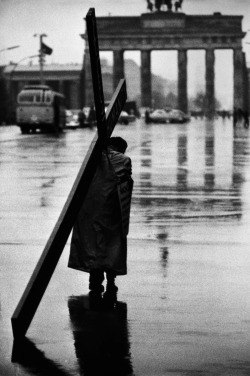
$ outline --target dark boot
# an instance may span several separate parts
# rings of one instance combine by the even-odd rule
[[[102,270],[96,269],[90,271],[89,284],[89,289],[97,293],[102,293],[104,290],[102,283],[104,280],[104,273]]]
[[[112,272],[107,272],[106,275],[107,281],[106,292],[111,294],[113,293],[117,293],[118,289],[118,288],[115,284],[115,282],[116,274]]]
[[[90,288],[89,296],[90,308],[93,309],[100,309],[102,304],[102,294],[104,290],[102,283],[104,279],[104,275],[103,271],[99,270],[94,270],[90,272],[89,283],[89,290]]]

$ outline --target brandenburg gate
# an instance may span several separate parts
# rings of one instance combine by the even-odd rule
[[[234,107],[246,108],[247,88],[246,84],[247,79],[245,55],[242,49],[242,40],[246,34],[242,30],[242,22],[243,16],[232,16],[215,13],[211,15],[188,15],[179,12],[159,11],[133,16],[117,16],[97,17],[97,23],[99,38],[99,47],[101,51],[113,51],[113,84],[115,89],[120,78],[124,77],[124,50],[139,50],[141,55],[141,90],[142,106],[151,107],[152,88],[151,77],[151,50],[178,50],[178,107],[186,112],[188,108],[187,87],[187,50],[205,50],[205,73],[206,115],[213,115],[215,111],[215,49],[233,49],[233,57]],[[89,104],[92,97],[92,83],[88,51],[86,48],[84,57],[85,91],[85,104]],[[87,40],[87,35],[83,34],[83,39]],[[225,61],[225,65],[230,64],[230,61]],[[166,70],[168,69],[166,60]]]

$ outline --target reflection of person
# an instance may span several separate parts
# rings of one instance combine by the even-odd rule
[[[130,202],[133,182],[131,176],[132,171],[130,158],[124,154],[127,147],[127,142],[120,137],[111,137],[108,143],[107,150],[103,151],[100,163],[98,166],[88,192],[73,229],[69,261],[69,267],[90,273],[89,281],[90,297],[96,301],[101,301],[104,288],[102,284],[104,280],[104,272],[106,273],[107,285],[105,297],[115,297],[118,289],[114,282],[117,275],[125,275],[127,272],[127,240],[126,238],[128,230],[126,226],[125,220],[129,218]],[[126,209],[122,205],[119,196],[121,183],[123,187],[127,185],[127,192],[128,204]]]
[[[117,302],[116,309],[99,312],[94,312],[89,309],[87,296],[75,296],[68,299],[68,305],[72,331],[74,339],[75,352],[81,375],[88,376],[104,375],[115,376],[133,376],[133,370],[131,356],[129,338],[129,330],[127,318],[127,306],[125,302]]]

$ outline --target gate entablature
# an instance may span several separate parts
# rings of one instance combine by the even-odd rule
[[[242,22],[243,16],[224,15],[217,13],[210,15],[188,15],[178,12],[153,12],[135,16],[115,17],[111,16],[105,17],[97,17],[97,24],[99,35],[99,47],[101,51],[113,51],[114,63],[113,79],[115,88],[119,77],[124,76],[124,66],[123,55],[125,50],[141,50],[141,81],[142,105],[151,107],[151,50],[178,50],[178,102],[180,110],[187,111],[187,50],[206,49],[206,78],[207,114],[213,114],[215,110],[214,75],[214,66],[215,62],[214,53],[216,49],[232,49],[234,53],[234,105],[238,107],[244,107],[244,78],[245,57],[242,51],[242,40],[246,33],[242,31]],[[87,64],[85,64],[86,80],[88,80]],[[85,97],[88,101],[89,94],[87,92]],[[91,87],[86,81],[86,87]],[[82,39],[87,39],[85,34]]]
[[[204,49],[206,46],[225,49],[241,47],[241,41],[245,34],[242,30],[242,20],[243,16],[224,16],[220,14],[208,15],[201,16],[197,15],[187,15],[183,13],[179,13],[157,12],[158,13],[151,13],[143,14],[139,17],[97,17],[97,23],[100,36],[99,43],[101,50],[112,50],[117,48],[126,50],[131,49],[136,49],[151,48],[151,50],[160,49],[174,49],[178,48],[197,49]]]

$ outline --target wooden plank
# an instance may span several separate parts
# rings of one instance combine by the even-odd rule
[[[27,331],[40,302],[55,269],[76,219],[78,213],[83,202],[94,174],[98,162],[101,154],[102,146],[102,142],[97,132],[92,141],[82,165],[65,204],[57,222],[38,262],[32,275],[11,319],[13,334],[15,338],[24,336]],[[108,137],[110,137],[116,124],[114,121],[125,104],[126,98],[126,92],[125,79],[119,81],[120,82],[114,94],[107,112],[107,124],[109,124]]]
[[[91,64],[92,79],[93,85],[94,96],[96,115],[98,133],[104,144],[106,143],[107,137],[106,119],[105,112],[105,108],[102,79],[100,58],[99,53],[99,45],[98,41],[97,28],[94,8],[90,8],[86,16],[86,22],[87,30],[89,45],[89,49]]]
[[[87,27],[89,35],[89,43],[91,54],[91,61],[93,80],[93,87],[95,95],[95,104],[97,112],[98,122],[98,132],[95,136],[89,148],[86,156],[62,211],[49,239],[40,258],[23,294],[17,306],[11,319],[14,338],[20,337],[25,335],[41,300],[67,241],[69,235],[85,197],[97,166],[105,140],[111,135],[121,111],[126,101],[126,89],[125,80],[121,80],[114,94],[106,115],[105,116],[102,82],[99,53],[98,41],[94,9],[90,9],[87,15]]]
[[[107,109],[106,114],[107,121],[106,122],[107,132],[108,138],[111,133],[112,133],[114,126],[117,122],[119,118],[121,112],[123,108],[127,98],[126,83],[125,79],[121,79],[116,89],[109,105]]]
[[[67,240],[77,215],[78,211],[85,196],[97,163],[100,152],[100,143],[96,134],[90,146],[75,182],[66,202],[57,222],[38,262],[23,294],[11,319],[13,332],[14,337],[25,335],[48,284],[56,266]]]

